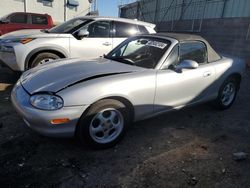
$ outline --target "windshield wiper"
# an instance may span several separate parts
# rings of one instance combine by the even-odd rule
[[[132,65],[136,66],[135,65],[132,60],[122,57],[109,57],[106,55],[104,55],[104,58],[112,60],[126,64]]]

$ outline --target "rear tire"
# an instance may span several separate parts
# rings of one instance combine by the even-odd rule
[[[76,134],[82,143],[92,147],[96,149],[103,149],[111,147],[118,143],[121,140],[125,133],[130,121],[129,112],[125,105],[121,102],[116,100],[110,99],[105,99],[99,101],[92,105],[89,109],[81,118],[79,122],[77,127]]]
[[[237,95],[238,89],[238,84],[237,80],[233,77],[230,77],[226,79],[220,88],[219,93],[215,101],[214,102],[215,107],[220,110],[225,110],[231,107],[234,102]]]
[[[53,53],[45,52],[47,53],[42,53],[38,54],[30,64],[29,68],[33,68],[39,65],[41,65],[45,63],[53,60],[61,58],[59,56]]]

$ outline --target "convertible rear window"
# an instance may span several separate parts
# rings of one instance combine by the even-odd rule
[[[115,60],[120,62],[129,64],[145,68],[155,68],[161,58],[168,48],[170,44],[170,41],[162,39],[150,37],[138,37],[136,38],[131,40],[127,40],[112,51],[105,57],[107,58]]]

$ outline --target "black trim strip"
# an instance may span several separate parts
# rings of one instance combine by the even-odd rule
[[[55,92],[56,93],[57,93],[65,89],[75,85],[79,83],[80,83],[91,80],[103,77],[115,75],[120,74],[132,73],[130,72],[119,72],[117,73],[109,73],[97,75],[93,76],[83,79],[80,80],[70,84]]]

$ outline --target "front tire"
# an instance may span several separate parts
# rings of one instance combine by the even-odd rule
[[[59,56],[53,53],[51,53],[45,52],[47,53],[42,53],[38,54],[30,64],[29,68],[33,68],[39,65],[41,65],[47,63],[47,62],[55,60],[60,58]]]
[[[224,110],[230,108],[234,102],[237,95],[238,89],[239,88],[238,85],[237,81],[234,77],[230,77],[226,79],[220,88],[219,93],[215,101],[214,102],[216,108],[222,110]]]
[[[111,147],[118,143],[124,135],[130,121],[129,112],[125,105],[119,101],[111,99],[104,99],[106,100],[101,100],[92,105],[87,112],[87,113],[82,116],[78,124],[77,130],[77,134],[81,142],[90,146],[96,149],[102,149]]]

